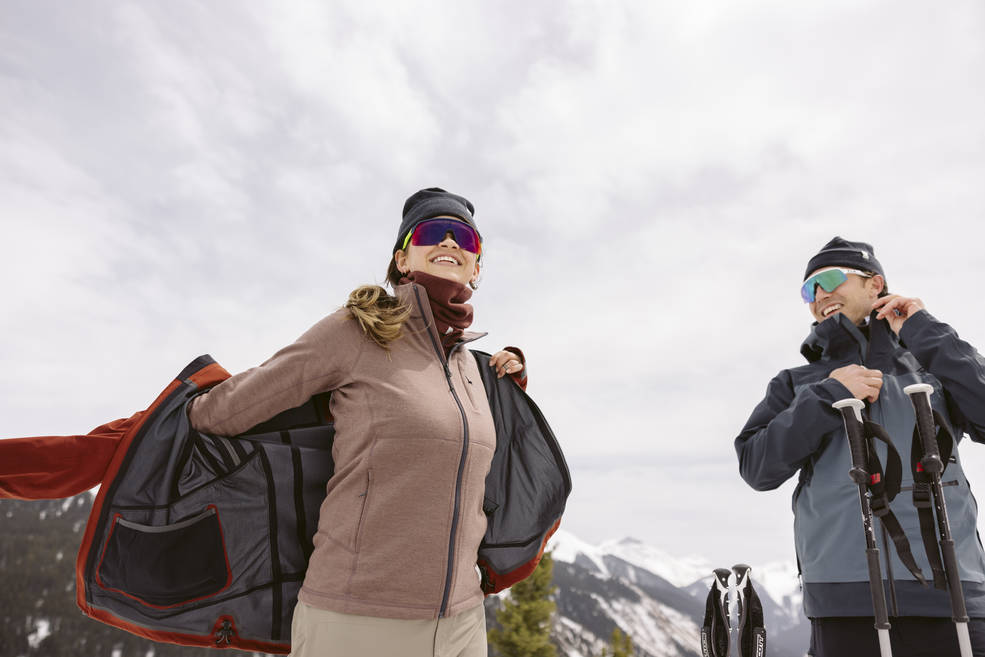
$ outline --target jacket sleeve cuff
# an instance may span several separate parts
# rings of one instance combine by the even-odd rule
[[[818,383],[814,388],[815,393],[821,401],[827,402],[829,405],[841,400],[854,397],[850,390],[839,381],[829,377]]]
[[[927,329],[931,328],[935,324],[940,322],[925,310],[921,310],[907,318],[900,329],[899,336],[901,341],[909,348],[919,343]]]
[[[835,402],[845,399],[854,398],[854,396],[847,387],[837,380],[829,377],[812,386],[812,391],[815,397],[827,411],[823,416],[823,421],[816,424],[812,433],[816,438],[815,449],[820,447],[821,439],[826,434],[832,431],[836,431],[842,427],[842,419],[839,411],[832,407]]]

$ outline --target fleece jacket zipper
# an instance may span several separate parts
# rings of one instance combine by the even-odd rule
[[[445,585],[439,612],[439,617],[446,616],[452,582],[455,539],[457,531],[460,512],[460,492],[469,443],[469,427],[464,407],[453,385],[451,373],[447,359],[441,347],[438,343],[429,327],[428,333],[433,347],[442,365],[449,389],[457,405],[462,418],[463,428],[463,445],[456,480],[454,499],[454,510],[449,539]],[[415,296],[421,315],[425,316],[419,290],[414,288]]]

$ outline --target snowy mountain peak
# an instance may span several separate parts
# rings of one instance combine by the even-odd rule
[[[577,564],[603,576],[611,576],[611,569],[606,563],[606,557],[613,557],[661,577],[677,587],[685,587],[708,578],[716,566],[701,556],[675,557],[658,548],[646,544],[638,539],[631,537],[605,541],[600,545],[593,545],[560,528],[551,539],[548,548],[554,550],[554,558],[564,562]],[[753,564],[752,576],[755,586],[764,588],[777,602],[785,602],[784,606],[800,604],[800,594],[795,565],[791,562],[779,562],[763,565]],[[732,564],[719,564],[727,568]]]
[[[559,611],[565,620],[557,626],[568,657],[595,654],[615,625],[634,638],[641,655],[652,657],[667,655],[696,654],[700,650],[691,646],[697,634],[712,577],[713,565],[701,556],[676,557],[632,537],[609,540],[595,546],[564,530],[559,530],[547,545],[554,555]],[[794,563],[779,562],[761,565],[753,563],[751,577],[762,601],[773,648],[770,653],[780,657],[804,654],[809,629],[803,617],[801,593]],[[733,564],[714,564],[727,568]]]
[[[604,551],[599,548],[580,539],[564,529],[558,529],[549,541],[548,549],[552,551],[553,559],[582,566],[590,571],[605,577],[611,576],[603,561]]]

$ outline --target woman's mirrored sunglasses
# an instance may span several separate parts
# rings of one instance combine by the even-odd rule
[[[801,288],[801,296],[805,303],[813,303],[816,297],[815,293],[818,285],[828,292],[832,292],[847,280],[847,274],[855,274],[866,278],[870,278],[871,274],[860,270],[848,268],[835,268],[820,272],[812,276],[805,280]]]
[[[468,224],[452,219],[438,218],[426,220],[418,224],[409,232],[404,241],[402,249],[406,249],[409,243],[416,246],[430,246],[439,244],[444,240],[448,233],[451,233],[454,240],[461,249],[477,254],[481,254],[481,240],[477,232]]]

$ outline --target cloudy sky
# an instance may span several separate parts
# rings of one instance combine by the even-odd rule
[[[631,534],[675,554],[698,554],[723,565],[793,559],[790,481],[776,492],[754,493],[738,476],[733,440],[776,371],[802,363],[798,349],[812,322],[797,292],[807,259],[834,234],[874,243],[893,291],[922,297],[931,311],[985,350],[985,314],[978,289],[985,277],[985,6],[976,0],[792,3],[779,0],[656,2],[619,0],[381,3],[342,1],[86,2],[0,0],[0,369],[0,436],[78,433],[145,407],[188,361],[207,352],[232,372],[256,365],[339,305],[357,284],[382,281],[405,197],[419,188],[439,185],[472,198],[486,242],[486,269],[475,302],[475,328],[490,332],[479,348],[521,345],[531,361],[531,389],[565,448],[575,486],[563,524],[588,542]],[[962,454],[976,490],[985,490],[985,446],[966,443]]]

